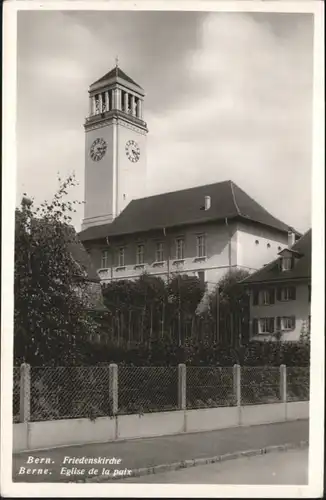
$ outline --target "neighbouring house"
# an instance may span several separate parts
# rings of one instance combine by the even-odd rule
[[[267,340],[298,341],[302,333],[310,333],[311,275],[311,228],[296,243],[291,232],[289,235],[289,246],[278,253],[280,256],[241,282],[250,290],[250,340]]]

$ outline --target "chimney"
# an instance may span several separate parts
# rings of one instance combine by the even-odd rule
[[[211,205],[211,197],[209,196],[205,196],[205,202],[204,207],[205,211],[210,209]]]
[[[294,245],[295,241],[295,233],[293,229],[294,228],[289,228],[288,231],[288,247],[290,248]]]

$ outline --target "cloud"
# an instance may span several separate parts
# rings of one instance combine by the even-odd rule
[[[191,100],[182,98],[179,108],[151,117],[152,129],[155,136],[155,147],[150,155],[149,165],[155,164],[156,175],[151,177],[151,185],[159,191],[167,190],[171,177],[178,171],[178,187],[182,184],[189,186],[231,178],[275,215],[305,230],[310,224],[311,148],[312,62],[311,24],[307,18],[287,37],[276,36],[274,32],[248,15],[234,15],[231,22],[229,14],[208,15],[201,28],[202,38],[198,48],[187,60],[187,77],[193,90]],[[163,151],[173,151],[168,161]],[[160,148],[159,136],[167,143]],[[180,142],[187,143],[187,147],[177,148]],[[304,198],[308,203],[300,202]]]
[[[313,28],[311,15],[277,14],[241,14],[158,12],[25,12],[18,14],[18,199],[22,191],[27,191],[41,201],[55,191],[57,170],[64,176],[74,170],[81,183],[73,194],[83,200],[84,150],[83,124],[88,108],[87,90],[89,85],[112,67],[115,56],[119,55],[122,69],[143,86],[147,94],[144,109],[149,128],[148,145],[148,194],[174,190],[196,185],[231,179],[280,219],[304,231],[310,224],[312,65],[312,44]],[[83,215],[81,210],[73,220],[78,228]]]

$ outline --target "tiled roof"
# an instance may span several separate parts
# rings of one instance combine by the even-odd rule
[[[296,256],[293,268],[287,271],[281,271],[280,264],[281,256],[268,264],[241,282],[244,284],[250,284],[266,282],[271,282],[298,279],[307,279],[311,278],[311,237],[312,231],[310,228],[288,251],[294,251]],[[286,249],[279,253],[284,255]]]
[[[102,77],[93,83],[92,85],[96,85],[107,80],[113,79],[118,77],[119,78],[124,80],[142,89],[138,84],[122,71],[119,67],[116,67],[112,69]]]
[[[287,232],[289,226],[274,217],[230,180],[222,182],[148,197],[131,201],[119,216],[111,223],[90,227],[79,233],[81,241],[87,241],[105,238],[105,237],[144,232],[155,229],[174,227],[220,220],[237,218],[262,224],[279,231]],[[211,207],[207,210],[203,209],[206,195],[211,197]]]

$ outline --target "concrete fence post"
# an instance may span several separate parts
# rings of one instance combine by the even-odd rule
[[[115,364],[110,364],[109,367],[109,396],[111,405],[112,415],[116,415],[118,411],[118,366]]]
[[[179,364],[178,367],[178,408],[182,410],[186,410],[186,365],[184,364]]]
[[[241,369],[240,365],[236,364],[233,367],[233,383],[234,391],[235,403],[237,407],[241,406]]]
[[[281,366],[280,364],[280,398],[283,403],[287,402],[287,380],[286,365],[282,364]]]
[[[28,422],[30,419],[30,410],[31,390],[30,377],[31,379],[30,370],[30,364],[23,363],[20,367],[20,422]]]

